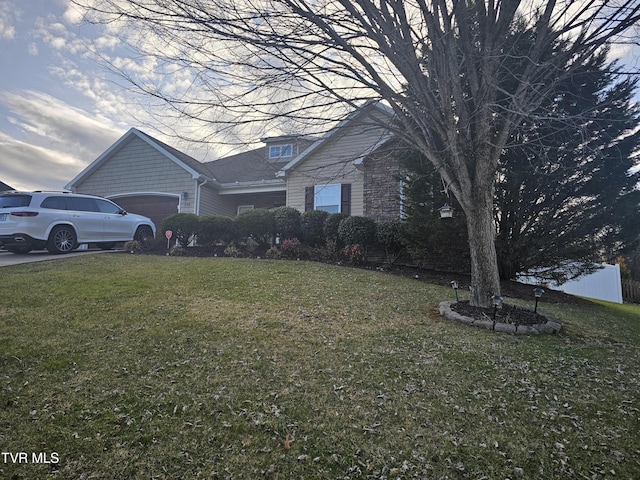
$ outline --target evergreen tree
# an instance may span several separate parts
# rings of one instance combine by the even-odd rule
[[[560,83],[538,112],[512,134],[509,148],[501,155],[495,187],[496,248],[501,279],[512,279],[520,272],[535,268],[550,279],[562,281],[586,273],[592,269],[594,260],[612,259],[635,244],[640,233],[638,210],[640,205],[639,172],[631,172],[640,141],[640,109],[631,101],[637,82],[630,80],[616,82],[616,65],[606,63],[606,51],[593,56],[565,82]],[[439,176],[417,155],[410,155],[405,162],[409,181],[406,188],[409,237],[419,255],[442,254],[441,245],[464,262],[464,256],[456,255],[465,245],[464,221],[437,221],[437,205],[445,201]],[[550,111],[555,113],[551,119],[546,113]]]
[[[416,152],[405,155],[403,159],[405,174],[403,180],[403,212],[405,216],[405,228],[403,234],[406,247],[411,256],[421,267],[438,270],[468,272],[470,268],[469,248],[465,216],[457,201],[446,190],[433,165]],[[446,203],[454,208],[454,217],[441,221],[439,211]]]
[[[638,213],[640,193],[637,188],[640,174],[631,172],[640,141],[640,134],[637,130],[640,120],[640,109],[631,102],[637,81],[626,80],[616,83],[615,66],[606,64],[606,50],[598,54],[558,87],[543,109],[551,109],[558,114],[552,119],[542,116],[526,124],[514,132],[512,140],[513,147],[505,151],[500,160],[496,185],[496,244],[501,278],[513,278],[517,273],[534,268],[543,269],[548,278],[562,281],[590,271],[593,262],[611,259],[634,244],[640,232]],[[572,118],[570,126],[562,121],[563,117]]]

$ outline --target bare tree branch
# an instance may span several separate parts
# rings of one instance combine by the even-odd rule
[[[175,113],[204,123],[212,132],[258,125],[272,129],[279,121],[317,131],[320,124],[326,129],[367,100],[384,101],[395,113],[398,122],[389,128],[400,138],[420,151],[435,167],[467,214],[472,254],[481,263],[472,266],[474,281],[478,283],[477,303],[487,303],[486,296],[500,291],[491,246],[492,198],[498,160],[515,128],[540,107],[553,88],[597,51],[611,45],[638,42],[630,33],[640,21],[640,3],[636,0],[466,0],[72,0],[87,8],[87,20],[118,28],[121,37],[154,66],[154,72],[130,73],[126,67],[119,68],[125,79],[141,91],[167,103]],[[190,76],[181,89],[170,82],[177,74],[176,67]],[[528,35],[527,50],[517,50],[513,35]]]

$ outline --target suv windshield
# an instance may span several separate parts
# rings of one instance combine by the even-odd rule
[[[0,208],[4,208],[23,207],[29,206],[32,197],[29,195],[18,194],[20,195],[0,195]]]

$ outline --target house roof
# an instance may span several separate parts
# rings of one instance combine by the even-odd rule
[[[266,145],[255,149],[215,160],[204,164],[209,170],[214,178],[222,184],[235,183],[260,182],[277,180],[276,174],[291,160],[289,158],[276,161],[268,159],[268,150],[270,145],[280,145],[284,143],[292,144],[295,152],[302,152],[315,142],[315,138],[296,136],[281,136],[261,139]]]
[[[373,109],[386,115],[391,119],[394,113],[388,108],[379,102],[371,100],[366,103],[360,108],[352,112],[334,128],[329,131],[321,138],[314,142],[305,150],[285,165],[277,174],[278,177],[284,177],[286,172],[302,162],[312,153],[320,148],[358,117],[370,115],[369,110]],[[363,157],[370,154],[389,140],[393,136],[390,133],[383,136],[380,141],[371,147],[368,151],[363,154]],[[353,160],[357,162],[361,162],[362,158]]]
[[[269,142],[265,146],[209,162],[203,163],[173,147],[135,128],[131,128],[123,136],[71,181],[65,187],[71,190],[86,177],[90,175],[104,163],[133,137],[139,138],[191,174],[194,179],[200,178],[209,180],[209,184],[219,187],[241,185],[263,185],[267,183],[284,183],[275,175],[288,163],[288,159],[280,161],[269,161],[267,155],[269,143],[285,141],[296,142],[297,151],[303,151],[316,140],[297,136],[275,137],[262,140]]]
[[[0,191],[3,191],[14,190],[14,188],[0,181]]]
[[[370,115],[371,108],[385,113],[391,117],[393,113],[377,102],[369,102],[351,114],[336,127],[319,139],[295,135],[264,138],[265,146],[212,161],[203,163],[167,144],[135,128],[129,130],[108,149],[64,187],[72,191],[84,178],[89,176],[121,148],[132,138],[137,137],[191,174],[194,179],[208,180],[208,184],[220,188],[228,188],[254,186],[261,187],[269,184],[282,185],[287,171],[306,159],[310,154],[323,145],[354,119],[366,115]],[[269,145],[282,145],[283,142],[292,144],[294,157],[276,161],[268,159]],[[383,142],[379,142],[371,148],[377,149]]]
[[[272,180],[276,178],[276,173],[288,162],[268,162],[266,158],[266,147],[255,149],[226,157],[204,164],[208,169],[216,180],[222,184],[240,182],[258,182],[264,180]]]

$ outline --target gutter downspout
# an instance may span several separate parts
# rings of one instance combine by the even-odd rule
[[[199,216],[200,214],[200,207],[201,191],[201,187],[208,183],[209,179],[205,178],[203,183],[198,183],[198,179],[196,179],[196,209],[195,214]]]

